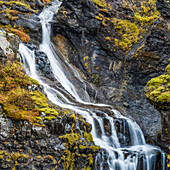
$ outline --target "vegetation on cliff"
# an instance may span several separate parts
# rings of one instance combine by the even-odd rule
[[[166,104],[170,104],[170,63],[166,68],[164,74],[159,76],[155,78],[153,78],[147,83],[147,87],[146,94],[147,98],[154,104],[159,105],[159,107],[166,107]],[[164,103],[165,105],[162,104]]]
[[[7,116],[8,117],[15,120],[27,120],[34,123],[38,123],[42,124],[42,122],[43,122],[41,117],[39,117],[39,113],[43,111],[47,114],[56,115],[58,115],[58,112],[53,109],[49,108],[48,101],[46,97],[39,91],[36,90],[34,91],[31,90],[32,86],[39,86],[39,83],[35,80],[34,80],[23,73],[23,69],[21,64],[19,62],[15,61],[7,61],[6,65],[4,67],[1,63],[0,68],[0,83],[0,103],[3,107],[3,109]]]
[[[121,49],[126,53],[131,49],[133,45],[137,44],[143,37],[145,33],[149,30],[151,25],[158,19],[160,15],[156,8],[156,0],[152,0],[146,1],[147,0],[140,1],[138,0],[137,2],[133,0],[132,1],[124,0],[122,2],[122,7],[129,10],[134,14],[132,16],[128,15],[117,12],[117,15],[112,15],[111,14],[111,13],[115,13],[114,9],[112,9],[111,5],[106,3],[102,3],[102,1],[97,1],[97,3],[93,0],[97,5],[101,8],[96,19],[100,20],[101,21],[103,26],[108,27],[106,26],[112,27],[113,31],[108,31],[106,34],[105,40],[109,42],[108,43],[112,44],[113,51],[115,51],[115,49]],[[108,17],[109,14],[112,17]],[[101,5],[101,4],[105,4],[106,5]]]
[[[80,115],[78,116],[75,115],[77,114],[73,114],[69,116],[73,121],[70,133],[68,133],[64,135],[59,137],[61,139],[66,139],[65,145],[64,145],[66,149],[64,152],[65,152],[65,155],[63,155],[62,160],[64,160],[63,166],[64,164],[64,170],[68,170],[76,168],[77,160],[80,159],[80,158],[85,160],[84,168],[82,169],[86,170],[90,170],[92,168],[93,164],[93,159],[92,154],[97,153],[100,148],[101,147],[95,146],[94,146],[93,142],[93,138],[91,134],[88,129],[89,129],[89,124],[85,122],[85,121]],[[76,122],[78,122],[83,125],[82,135],[76,128]]]
[[[2,107],[2,111],[6,116],[12,120],[21,121],[25,120],[32,124],[36,127],[40,127],[44,129],[49,128],[47,123],[57,119],[59,120],[63,119],[67,120],[71,127],[71,131],[66,133],[62,130],[61,134],[64,134],[58,137],[65,143],[65,148],[64,155],[57,161],[58,158],[56,158],[51,155],[46,155],[42,158],[41,156],[37,156],[37,158],[31,154],[26,154],[21,151],[22,144],[20,144],[20,141],[13,141],[20,149],[15,152],[11,152],[4,150],[0,150],[0,161],[4,162],[6,158],[14,169],[18,165],[25,160],[29,165],[32,159],[48,159],[52,160],[53,164],[55,165],[55,169],[62,164],[63,168],[66,170],[75,168],[76,166],[80,166],[77,160],[84,160],[83,168],[90,170],[93,165],[93,154],[97,153],[100,148],[94,145],[92,136],[90,132],[91,131],[91,127],[81,116],[71,112],[70,110],[62,110],[58,108],[54,108],[52,104],[49,104],[47,99],[44,94],[39,91],[40,86],[38,82],[27,76],[23,71],[22,64],[15,60],[13,61],[7,61],[4,65],[0,64],[0,104]],[[77,124],[81,125],[80,129],[77,128]],[[14,128],[12,137],[17,129]],[[38,143],[35,137],[32,140]],[[45,116],[41,117],[41,113],[45,114]],[[59,131],[61,129],[56,129]],[[61,126],[65,126],[65,124]],[[4,168],[5,166],[3,162]]]

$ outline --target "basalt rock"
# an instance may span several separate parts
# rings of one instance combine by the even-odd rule
[[[91,96],[93,100],[95,98],[98,102],[102,102],[110,104],[115,104],[120,111],[136,120],[144,132],[145,136],[149,139],[151,139],[159,145],[163,145],[159,143],[157,136],[161,128],[161,113],[152,105],[148,101],[143,91],[145,84],[152,78],[158,76],[163,73],[165,68],[169,62],[169,34],[168,30],[169,26],[169,7],[167,1],[157,1],[147,2],[143,4],[139,1],[134,1],[135,5],[130,1],[126,0],[114,1],[96,1],[90,0],[86,1],[80,0],[76,1],[64,0],[57,15],[56,21],[53,25],[53,42],[68,60],[80,70],[85,76],[87,80],[95,85],[97,90],[97,97]],[[98,129],[99,133],[100,135],[100,129]]]

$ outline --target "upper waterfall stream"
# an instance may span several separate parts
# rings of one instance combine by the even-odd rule
[[[61,107],[70,109],[82,115],[92,126],[92,132],[93,139],[95,144],[100,146],[104,150],[98,154],[95,164],[95,169],[107,170],[154,170],[158,169],[157,165],[159,164],[160,168],[164,170],[165,164],[165,157],[163,152],[158,148],[146,144],[142,131],[138,125],[133,121],[123,116],[117,111],[112,108],[112,107],[105,104],[95,104],[90,102],[90,98],[86,90],[86,85],[84,81],[79,74],[67,61],[63,56],[62,60],[56,53],[50,40],[51,28],[50,22],[52,22],[54,14],[56,13],[60,5],[60,1],[55,1],[53,5],[43,10],[39,17],[41,21],[42,27],[42,43],[38,49],[46,54],[50,63],[51,70],[57,82],[61,83],[64,94],[63,92],[51,87],[42,80],[40,76],[36,70],[36,58],[35,51],[30,49],[25,45],[21,43],[19,49],[26,72],[29,76],[38,81],[44,88],[44,90],[49,100],[56,105]],[[106,132],[104,119],[109,122],[110,128],[110,135]],[[81,84],[81,89],[77,90],[78,86],[77,88],[72,80],[73,77],[76,80],[77,84]],[[103,111],[103,107],[107,109],[116,119],[113,118]],[[83,99],[79,94],[81,91]],[[71,96],[69,98],[65,95]],[[95,106],[93,107],[89,107],[87,106]]]

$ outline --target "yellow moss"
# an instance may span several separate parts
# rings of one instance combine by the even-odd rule
[[[134,12],[134,19],[139,22],[141,23],[139,24],[145,25],[143,24],[148,23],[152,24],[155,20],[159,18],[160,15],[156,8],[156,0],[150,0],[147,2],[148,1],[144,1],[140,3],[140,7],[136,8],[139,10],[136,10],[135,14]]]
[[[105,37],[105,40],[107,40],[111,41],[111,38],[109,37]]]
[[[29,156],[25,154],[22,154],[18,152],[12,152],[10,155],[14,161],[18,160],[20,158],[27,158],[25,159],[29,158]]]
[[[44,159],[40,156],[37,156],[37,159]]]
[[[93,150],[95,152],[96,152],[101,149],[99,146],[95,146],[93,145],[88,147]]]
[[[93,160],[92,156],[89,156],[88,158],[90,167],[92,164],[93,166]]]
[[[103,27],[107,27],[108,24],[110,27],[110,22],[114,25],[115,31],[115,32],[117,32],[112,35],[108,32],[108,36],[106,36],[106,40],[109,40],[111,44],[112,43],[115,42],[112,50],[116,50],[114,47],[118,47],[116,48],[121,49],[127,54],[134,44],[136,44],[143,38],[143,34],[147,33],[147,32],[150,27],[150,25],[154,23],[160,16],[160,15],[156,8],[156,0],[142,0],[144,1],[136,0],[138,1],[131,0],[133,1],[126,0],[122,0],[122,7],[125,8],[129,9],[134,12],[134,16],[129,19],[125,19],[110,17],[104,17],[100,12],[95,18],[102,21],[102,23]],[[107,8],[103,8],[99,10],[102,12],[108,13]],[[109,8],[109,3],[105,5]],[[107,19],[107,23],[105,22]],[[109,9],[112,10],[112,8]]]
[[[115,28],[118,32],[120,36],[120,39],[115,39],[115,46],[119,46],[120,47],[124,50],[128,49],[134,44],[138,42],[139,38],[138,39],[139,31],[139,30],[135,24],[136,23],[133,23],[128,20],[123,20],[115,18],[112,21],[113,25],[114,23]]]
[[[162,93],[158,96],[157,101],[162,103],[166,102],[170,103],[170,91],[167,91]]]
[[[23,6],[35,12],[37,12],[37,11],[32,9],[30,6],[31,5],[28,5],[25,3],[17,1],[8,1],[10,2],[6,1],[0,1],[0,5],[4,5],[3,4],[7,5],[12,6],[12,5]]]
[[[6,31],[12,33],[16,34],[21,40],[23,42],[29,42],[30,40],[30,39],[29,35],[28,35],[22,31],[18,30],[19,29],[10,28],[6,28]]]
[[[109,13],[107,9],[105,8],[101,8],[100,11],[105,13]]]
[[[93,0],[94,3],[100,7],[106,7],[107,4],[105,0]]]
[[[73,114],[69,117],[73,118],[73,120],[75,123],[77,119],[76,118],[76,114],[75,113]]]
[[[44,159],[51,159],[53,162],[53,164],[56,164],[57,162],[54,158],[53,156],[49,155],[45,156],[44,155]]]
[[[9,154],[5,151],[0,150],[0,155],[7,155]]]
[[[169,161],[167,165],[167,167],[170,167],[170,155],[168,153],[167,157],[168,161]],[[169,148],[170,150],[170,147]]]
[[[57,118],[54,116],[47,116],[45,117],[44,118],[44,119],[52,121],[50,120],[53,120]]]
[[[39,87],[39,83],[31,78],[27,76],[23,73],[23,69],[21,64],[18,62],[12,62],[8,61],[5,66],[4,66],[0,64],[0,102],[3,106],[4,111],[9,118],[17,120],[27,120],[33,123],[36,123],[40,125],[40,126],[44,126],[42,118],[39,116],[39,112],[43,111],[47,114],[48,114],[56,116],[59,114],[57,110],[54,109],[49,107],[47,97],[46,99],[45,95],[38,91],[34,91],[32,92],[28,91],[28,86],[33,86],[31,85],[35,84]]]
[[[79,140],[81,136],[79,135],[81,134],[73,133],[74,132],[61,136],[58,137],[61,138],[66,138],[67,139],[69,144],[72,146],[74,145],[75,141]]]
[[[84,132],[84,138],[85,138],[89,141],[93,141],[93,137],[92,137],[91,133]]]
[[[91,72],[90,65],[90,61],[88,60],[90,60],[89,56],[86,56],[82,59],[84,59],[85,64],[84,64],[86,68],[89,73]]]
[[[166,81],[168,80],[170,76],[168,75],[161,75],[161,76],[151,79],[147,84],[148,87],[151,91],[154,87],[154,89],[159,87],[161,85],[168,82]]]
[[[103,20],[103,18],[96,16],[95,17],[95,18],[101,21]]]
[[[170,63],[165,69],[166,72],[170,74]]]
[[[152,78],[147,84],[147,89],[145,93],[148,99],[155,103],[170,103],[170,74],[168,70],[169,65],[168,65],[165,70],[165,74],[162,75],[155,78]]]

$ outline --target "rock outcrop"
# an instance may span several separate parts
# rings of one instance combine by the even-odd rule
[[[148,99],[158,110],[160,110],[162,118],[162,136],[160,136],[166,148],[167,146],[167,149],[170,145],[170,131],[169,133],[170,125],[170,63],[166,68],[164,74],[159,76],[159,77],[152,78],[147,84],[147,85],[145,88],[145,92]]]

